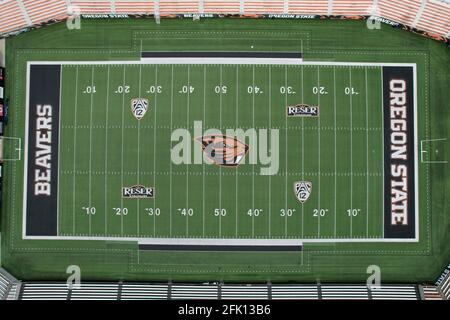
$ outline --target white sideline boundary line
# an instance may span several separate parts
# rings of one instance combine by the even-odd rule
[[[295,239],[304,243],[361,242],[419,242],[419,206],[418,163],[419,159],[418,152],[417,103],[417,68],[415,63],[378,63],[356,62],[341,62],[305,61],[301,59],[253,58],[246,59],[230,58],[201,58],[201,64],[214,64],[237,65],[253,64],[254,65],[280,65],[280,61],[282,61],[281,65],[309,65],[318,66],[322,65],[331,66],[376,66],[380,67],[387,66],[408,66],[413,68],[414,104],[414,154],[415,162],[414,164],[415,176],[415,238],[336,238],[314,239]],[[30,65],[113,65],[117,64],[124,65],[155,64],[165,65],[182,64],[195,64],[196,58],[171,58],[179,60],[177,63],[172,63],[171,59],[159,58],[146,58],[145,60],[127,61],[27,61],[26,100],[24,155],[24,174],[22,238],[26,240],[78,240],[121,241],[132,241],[142,243],[147,243],[150,241],[157,241],[161,238],[106,237],[68,236],[26,236],[26,230],[27,189],[28,161],[29,107],[30,79]],[[186,244],[189,238],[164,238],[165,240],[182,241]],[[215,241],[221,239],[204,239],[194,239],[203,243],[208,245],[209,241]],[[272,246],[278,241],[283,239],[266,239],[271,241]],[[257,241],[265,239],[235,239],[236,240],[248,240]],[[238,63],[232,63],[234,59],[239,59]],[[203,61],[213,59],[218,61],[213,62],[211,61]],[[231,241],[233,238],[221,240]],[[287,64],[285,61],[292,62]]]
[[[407,239],[399,238],[392,238],[388,239],[378,238],[337,238],[315,239],[291,238],[293,239],[256,239],[250,238],[246,239],[226,238],[158,238],[118,237],[111,237],[79,236],[24,236],[24,240],[75,240],[98,241],[116,241],[137,242],[140,244],[182,244],[186,245],[194,241],[202,245],[213,244],[223,241],[225,244],[229,244],[233,242],[240,242],[239,245],[248,244],[256,244],[262,241],[266,241],[265,245],[279,245],[279,243],[291,241],[298,245],[300,243],[331,243],[329,242],[344,243],[371,242],[418,242],[412,238]]]
[[[122,61],[118,60],[114,61],[27,61],[27,67],[31,65],[112,65],[131,65],[146,64],[173,65],[178,63],[171,63],[171,58],[147,58],[146,60]],[[216,59],[214,61],[205,61],[201,64],[213,64],[236,65],[273,65],[284,66],[286,65],[285,60],[291,60],[293,59],[261,58],[246,58],[238,59],[237,64],[230,60],[238,58],[201,58],[204,59]],[[306,61],[299,59],[295,59],[295,62],[288,65],[312,65],[341,66],[377,66],[381,67],[386,66],[407,66],[415,68],[416,64],[414,63],[394,63],[372,62],[348,62]],[[191,60],[195,58],[175,58],[179,59],[178,64],[194,64]],[[246,64],[242,62],[246,60]]]

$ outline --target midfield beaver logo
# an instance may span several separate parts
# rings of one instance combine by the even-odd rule
[[[230,167],[237,167],[245,156],[248,151],[249,146],[242,142],[236,138],[219,134],[217,135],[208,135],[199,137],[194,140],[202,144],[202,150],[213,163],[221,166]]]

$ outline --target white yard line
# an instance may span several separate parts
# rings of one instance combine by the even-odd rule
[[[125,97],[125,90],[123,90],[122,95],[122,106],[121,137],[121,185],[123,188],[124,184],[123,174],[124,164],[124,117]],[[121,216],[120,214],[121,220],[121,235],[123,235],[123,198],[122,196],[120,201],[121,205]],[[126,71],[125,64],[123,67],[123,81],[122,86],[125,87]]]
[[[156,66],[155,69],[155,85],[154,83],[155,88],[154,99],[155,99],[154,108],[154,122],[153,143],[153,188],[157,189],[156,188],[156,139],[157,133],[156,129],[157,117],[157,94],[158,94],[156,89],[158,86],[158,66]],[[153,234],[155,237],[156,233],[156,197],[154,197],[153,200]]]
[[[219,167],[219,218],[219,237],[221,237],[222,233],[222,224],[221,220],[222,204],[222,167]],[[219,68],[220,70],[220,81],[219,102],[219,127],[221,131],[222,129],[222,70],[222,66],[221,64]]]
[[[140,120],[138,120],[137,131],[137,183],[139,186],[140,178]],[[140,233],[140,200],[138,197],[137,202],[137,234],[139,237]],[[142,73],[142,65],[139,65],[139,82],[138,95],[140,99],[141,97],[141,93]],[[141,48],[142,46],[142,39],[141,41]]]
[[[190,165],[186,164],[186,235],[189,236],[189,213],[188,215],[189,209],[189,166]],[[188,83],[187,98],[187,120],[186,118],[187,124],[187,128],[189,128],[189,123],[190,103],[190,65],[188,65],[187,68],[187,79]]]
[[[169,236],[172,236],[172,161],[169,161],[169,169],[170,173],[169,178]],[[170,132],[172,132],[173,124],[173,73],[174,69],[172,64],[171,69],[171,92],[170,113]]]
[[[301,171],[302,181],[304,181],[305,180],[304,175],[304,117],[302,117],[301,124],[301,133],[302,131],[301,138],[301,142],[302,140],[301,146],[301,150],[302,154],[301,155],[302,167]],[[301,87],[302,103],[304,103],[304,68],[305,67],[301,66],[301,75],[302,83]],[[301,232],[302,238],[304,235],[304,205],[302,202],[301,207]]]
[[[352,223],[353,211],[353,127],[352,94],[352,87],[352,70],[350,66],[349,69],[349,82],[350,92],[349,97],[350,95],[350,173],[351,171],[350,180],[350,233],[350,239],[353,235],[353,227]]]
[[[271,114],[272,108],[271,93],[272,89],[271,84],[271,67],[269,64],[268,68],[269,74],[268,78],[269,94],[268,92],[269,100],[268,106],[269,108],[268,112],[269,120],[269,129],[271,128],[272,124]],[[269,205],[268,222],[268,235],[270,239],[271,237],[271,187],[271,179],[272,173],[271,171],[268,177],[268,186],[269,194],[268,201]],[[272,145],[271,148],[273,147]]]
[[[318,177],[317,175],[318,183],[318,234],[318,238],[320,238],[320,219],[321,205],[320,201],[321,197],[321,192],[320,187],[321,189],[321,183],[320,179],[321,175],[321,136],[320,132],[321,128],[320,116],[316,119],[318,119],[318,125],[317,129],[318,137]],[[318,106],[320,106],[320,68],[318,65],[317,70],[317,77],[318,97],[317,95],[318,102]]]
[[[92,173],[91,175],[92,167],[92,120],[93,98],[93,91],[95,90],[91,90],[90,101],[90,114],[89,135],[89,166],[88,199],[89,208],[91,208],[92,204]],[[89,220],[89,233],[91,236],[92,230],[92,214],[88,214]],[[94,84],[94,66],[92,67],[91,76],[91,88],[93,88]]]
[[[336,121],[336,70],[334,66],[333,69],[333,83],[334,89],[333,93],[334,97],[334,237],[336,237],[337,231],[337,173],[337,142]]]
[[[76,127],[77,123],[77,115],[78,93],[78,75],[79,71],[77,65],[76,69],[75,90],[75,103],[74,110],[75,108],[74,115],[74,134],[73,147],[74,151],[73,158],[73,167],[74,171],[73,178],[73,211],[73,234],[74,236],[76,231],[75,222],[76,220],[75,215],[76,189],[76,157],[77,135],[77,131]]]
[[[239,167],[237,167],[235,173],[235,199],[236,197],[235,206],[235,213],[236,211],[235,220],[235,236],[238,237],[238,209],[239,211],[238,204],[238,177]],[[236,120],[235,125],[236,129],[238,127],[239,113],[239,67],[237,64],[236,69]]]
[[[105,172],[104,170],[105,197],[104,201],[105,207],[105,237],[107,234],[107,218],[108,214],[107,203],[107,193],[108,189],[107,184],[107,180],[108,174],[107,176],[108,168],[108,125],[109,103],[109,94],[110,72],[110,67],[108,64],[107,71],[107,83],[106,102],[105,123],[106,124],[105,129]]]
[[[366,237],[368,237],[369,231],[369,174],[368,176],[369,170],[369,144],[368,123],[368,94],[367,73],[367,67],[365,67],[365,77],[366,105],[366,111],[365,109],[366,115]]]
[[[203,160],[203,153],[202,155],[202,236],[205,237],[205,164]],[[206,126],[206,70],[207,66],[205,65],[204,64],[203,71],[204,71],[203,78],[203,125]]]
[[[253,64],[252,69],[252,87],[253,85],[252,92],[252,123],[253,129],[255,126],[255,108],[254,110],[255,104],[255,67]],[[252,237],[254,237],[254,223],[255,203],[255,189],[254,168],[255,164],[252,164],[252,206],[253,210],[252,215]],[[256,136],[253,136],[253,141],[255,141]]]
[[[383,68],[380,68],[381,84],[381,109],[380,107],[381,113],[381,123],[382,129],[380,134],[381,134],[382,149],[381,156],[381,160],[383,172],[382,179],[381,199],[381,203],[384,204],[384,203],[385,181],[384,177],[385,173],[384,158],[384,152],[385,148],[384,141],[384,129],[385,131],[384,124],[384,92],[383,83],[384,79],[383,74]],[[383,209],[382,220],[382,227],[381,225],[382,233],[382,238],[386,237],[385,236],[384,228],[385,218],[384,211]]]
[[[285,116],[285,154],[284,152],[285,160],[285,220],[285,237],[287,237],[287,217],[288,205],[287,206],[288,199],[287,201],[288,195],[288,140],[288,135],[287,133],[288,129],[287,120],[287,116]],[[287,72],[287,66],[285,66],[285,107],[288,106],[287,77],[288,79]]]

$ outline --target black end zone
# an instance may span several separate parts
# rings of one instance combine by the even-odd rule
[[[383,98],[384,120],[384,166],[385,170],[384,177],[384,238],[416,238],[415,229],[417,221],[415,221],[415,191],[414,144],[415,137],[414,128],[414,109],[415,105],[414,96],[414,67],[404,66],[406,67],[383,67]]]
[[[141,55],[142,58],[287,58],[298,59],[302,58],[302,52],[142,52]]]
[[[302,251],[302,245],[272,245],[274,246],[266,245],[179,245],[157,244],[139,244],[139,250],[156,251],[213,251],[222,252],[220,251],[237,252],[243,251],[252,252],[268,252],[272,251],[295,252]]]
[[[25,187],[27,192],[26,201],[26,228],[25,235],[30,236],[57,236],[57,214],[58,160],[60,93],[60,87],[61,65],[30,65],[29,79],[28,132],[27,183]]]

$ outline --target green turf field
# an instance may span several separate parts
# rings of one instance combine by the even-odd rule
[[[63,23],[7,39],[7,95],[11,98],[10,118],[5,135],[15,139],[5,147],[5,153],[22,160],[5,162],[2,213],[2,264],[23,279],[64,279],[67,265],[80,265],[84,277],[91,279],[163,280],[304,281],[365,281],[368,265],[380,265],[383,281],[430,281],[448,262],[448,227],[450,222],[445,194],[449,181],[444,169],[448,150],[445,138],[448,126],[449,53],[437,42],[386,26],[379,30],[369,30],[359,21],[206,20],[198,22],[183,20],[165,20],[158,26],[148,19],[107,21],[83,20],[81,30],[67,30]],[[418,241],[384,242],[383,129],[381,64],[416,64],[417,88],[418,199]],[[17,141],[25,142],[27,114],[27,64],[31,61],[62,61],[59,136],[57,239],[23,239],[25,150],[17,148]],[[170,138],[175,129],[186,129],[190,134],[191,160],[200,148],[194,126],[201,123],[203,129],[257,129],[258,144],[246,140],[251,149],[237,169],[207,164],[177,164],[171,161],[171,150],[178,144]],[[303,63],[299,65],[233,64],[155,64],[140,62],[141,51],[294,51],[303,53]],[[136,239],[297,239],[305,241],[302,252],[200,252],[139,250]],[[279,164],[275,175],[261,175],[262,162],[248,163],[253,147],[260,145],[263,129],[269,129],[267,138],[278,134]],[[155,188],[155,199],[126,199],[121,197],[122,188],[137,184]],[[286,106],[301,103],[320,107],[320,117],[286,117]],[[298,201],[293,190],[295,181],[311,181],[311,195],[303,205]],[[148,98],[148,110],[141,120],[135,119],[129,107],[133,98]]]
[[[381,67],[307,66],[160,65],[136,64],[118,65],[64,65],[62,71],[62,92],[59,206],[59,235],[121,237],[270,238],[382,238],[383,161],[382,152]],[[279,162],[272,175],[261,175],[262,163],[244,164],[236,168],[222,168],[207,164],[174,164],[171,159],[171,149],[179,140],[171,142],[171,134],[178,128],[187,128],[191,134],[190,149],[202,147],[194,141],[194,122],[201,123],[203,130],[214,128],[220,129],[255,128],[259,139],[270,139],[271,129],[279,147]],[[122,199],[121,188],[139,183],[155,187],[155,199]],[[320,116],[308,118],[287,118],[285,106],[303,103],[320,106]],[[293,187],[296,180],[312,181],[313,193],[303,206],[296,198]],[[147,98],[151,107],[140,122],[131,113],[130,100],[137,97]],[[253,141],[251,148],[257,152],[258,141]],[[259,136],[260,129],[269,131]],[[346,196],[338,190],[348,190]]]

